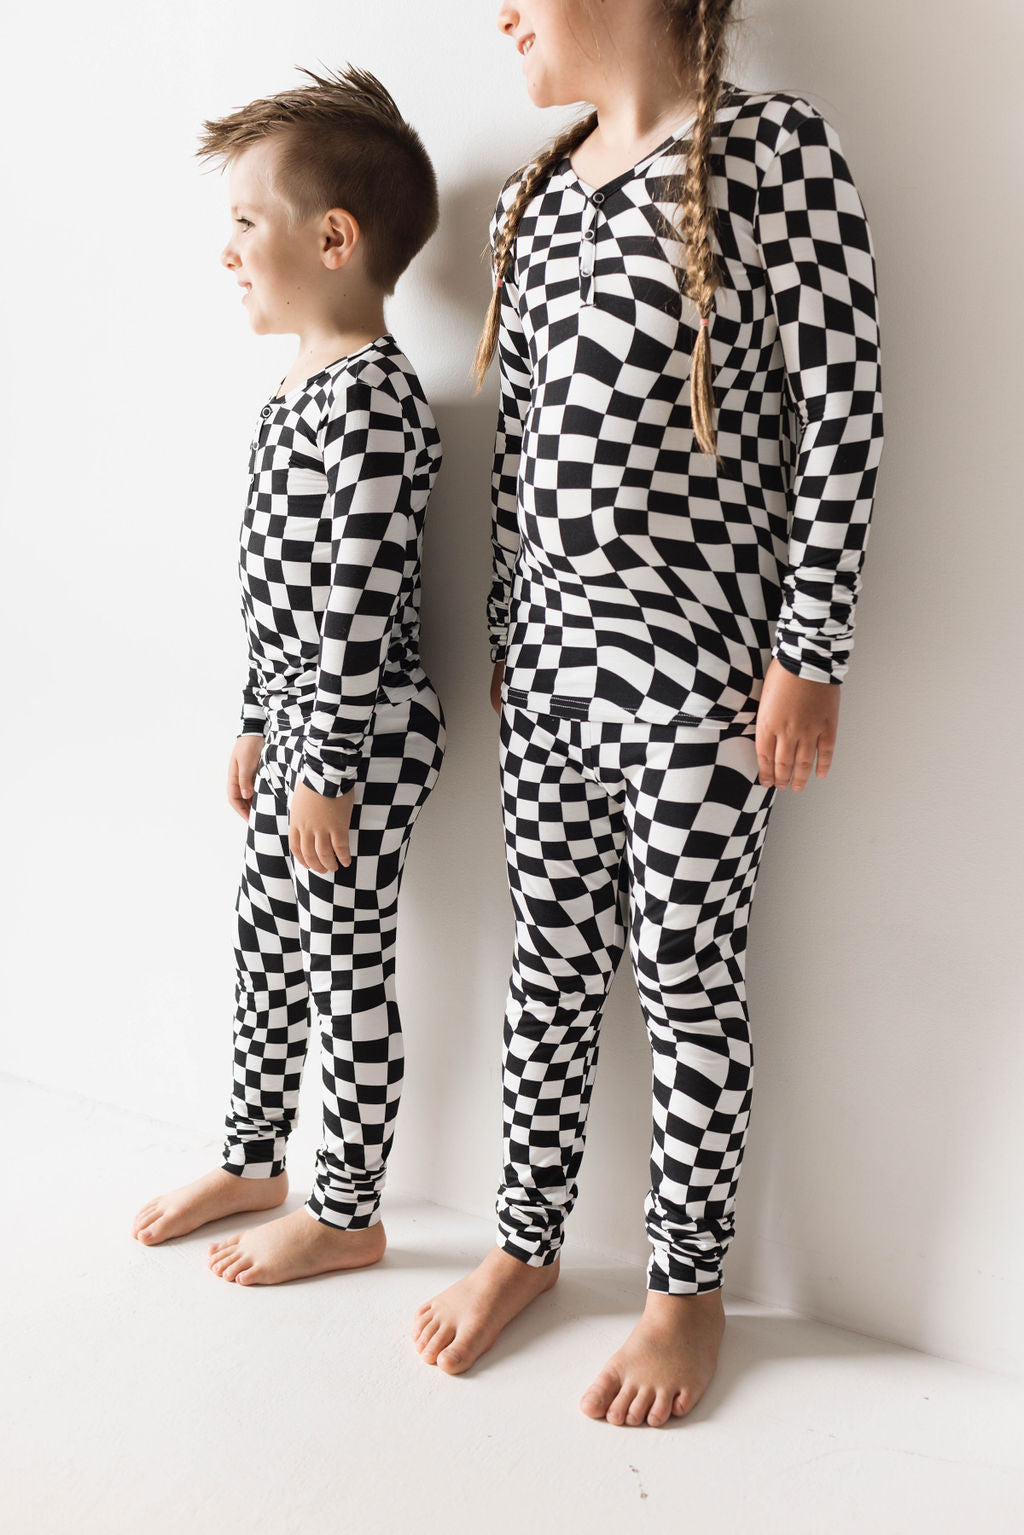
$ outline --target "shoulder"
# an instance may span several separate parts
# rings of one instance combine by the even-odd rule
[[[325,415],[332,416],[364,408],[375,409],[386,414],[400,413],[403,389],[397,381],[405,376],[397,359],[400,354],[374,346],[346,360],[330,380],[325,391]]]
[[[333,379],[326,404],[325,419],[359,414],[363,425],[404,429],[411,434],[410,443],[420,441],[429,445],[437,435],[435,421],[418,374],[404,352],[390,338],[357,356]]]
[[[745,162],[758,182],[779,155],[786,149],[802,146],[812,149],[815,145],[840,152],[839,138],[835,128],[817,106],[804,94],[789,90],[749,90],[733,85],[726,85],[716,116],[714,151],[723,157],[725,174],[732,175]]]

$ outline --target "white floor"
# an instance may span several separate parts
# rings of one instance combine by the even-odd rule
[[[705,1529],[716,1535],[938,1535],[982,1529],[992,1535],[1024,1530],[1024,1385],[725,1296],[729,1322],[716,1380],[692,1415],[661,1430],[616,1428],[584,1418],[576,1403],[591,1377],[628,1331],[642,1301],[643,1273],[567,1246],[560,1283],[514,1324],[470,1374],[452,1379],[421,1363],[408,1336],[415,1306],[466,1270],[493,1240],[490,1222],[391,1194],[387,1208],[388,1254],[375,1269],[264,1288],[228,1285],[205,1268],[206,1244],[246,1222],[224,1221],[157,1249],[145,1249],[128,1235],[135,1208],[214,1163],[220,1146],[84,1100],[9,1081],[2,1086],[7,1145],[27,1149],[8,1179],[2,1445],[3,1528],[10,1534],[197,1535],[484,1531],[486,1535]],[[30,1154],[46,1128],[47,1157]]]

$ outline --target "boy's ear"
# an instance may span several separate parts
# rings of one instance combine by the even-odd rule
[[[321,234],[321,252],[325,265],[332,269],[343,267],[352,256],[361,236],[360,226],[355,218],[346,209],[331,209],[325,214]]]

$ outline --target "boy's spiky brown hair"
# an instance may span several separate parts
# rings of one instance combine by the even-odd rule
[[[320,75],[296,65],[314,83],[256,100],[221,119],[204,121],[197,156],[229,163],[254,143],[270,139],[278,146],[273,187],[297,223],[335,208],[343,208],[355,218],[365,239],[368,278],[388,297],[403,273],[437,228],[439,215],[437,182],[432,164],[418,133],[404,120],[389,92],[372,73],[350,64],[339,71]]]

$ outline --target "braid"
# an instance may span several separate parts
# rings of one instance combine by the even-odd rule
[[[527,205],[562,157],[573,152],[594,129],[597,123],[597,115],[595,111],[568,127],[533,161],[526,167],[515,197],[496,236],[494,252],[494,270],[496,277],[503,278],[509,270],[521,219]],[[472,369],[478,394],[497,347],[501,300],[501,287],[497,283],[494,288]],[[481,251],[482,257],[490,254],[490,244]]]
[[[694,18],[692,0],[668,0],[669,8],[678,17],[689,11],[690,17],[683,22],[691,29],[692,68],[696,95],[697,110],[685,172],[676,188],[681,211],[681,236],[685,247],[687,287],[702,320],[710,320],[715,292],[722,279],[709,240],[716,216],[711,194],[710,145],[721,86],[725,28],[732,0],[697,0]],[[709,324],[699,325],[691,359],[691,411],[694,434],[702,451],[718,457],[713,415],[714,409]]]
[[[670,45],[678,58],[680,86],[695,91],[697,112],[689,142],[685,173],[669,182],[669,200],[677,206],[678,223],[671,226],[685,248],[685,270],[677,271],[703,322],[710,322],[715,291],[722,281],[710,240],[716,214],[711,194],[711,142],[721,89],[725,36],[733,0],[662,0]],[[495,241],[494,266],[496,276],[503,277],[508,269],[522,215],[529,201],[563,155],[572,153],[598,125],[595,111],[567,128],[537,159],[529,164]],[[715,427],[709,323],[699,324],[691,358],[691,417],[697,445],[720,464]],[[500,286],[495,286],[473,365],[477,393],[497,348],[501,297]]]

